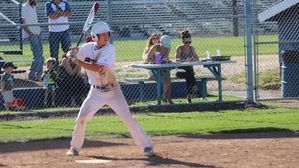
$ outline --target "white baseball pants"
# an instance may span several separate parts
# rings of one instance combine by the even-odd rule
[[[128,105],[122,92],[119,85],[106,92],[104,92],[96,88],[91,87],[91,89],[87,97],[83,103],[81,107],[77,118],[75,123],[75,127],[73,132],[73,136],[71,142],[71,148],[76,149],[74,150],[80,151],[83,145],[84,141],[86,125],[87,121],[91,120],[92,117],[102,106],[107,105],[114,110],[115,113],[120,116],[122,120],[128,129],[133,139],[137,145],[143,148],[148,147],[153,147],[150,139],[133,116],[130,111]]]

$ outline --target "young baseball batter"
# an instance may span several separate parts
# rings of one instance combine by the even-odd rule
[[[70,61],[86,69],[87,76],[89,77],[89,81],[91,88],[87,97],[84,101],[81,107],[76,121],[70,148],[66,155],[71,156],[77,156],[83,145],[86,125],[86,124],[92,117],[102,106],[107,105],[115,111],[121,118],[124,123],[127,127],[132,137],[136,144],[144,149],[144,154],[148,156],[153,156],[153,147],[150,139],[129,111],[128,105],[117,81],[115,70],[115,49],[108,41],[110,37],[110,27],[104,22],[98,22],[92,26],[91,31],[92,40],[94,41],[75,48],[75,55],[73,58],[70,50],[67,55],[67,56]]]

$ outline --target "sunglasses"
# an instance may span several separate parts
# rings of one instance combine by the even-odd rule
[[[191,44],[193,42],[190,41],[186,41],[188,42],[184,42],[184,44]]]
[[[152,40],[158,40],[159,38],[157,36],[156,38],[152,38]]]

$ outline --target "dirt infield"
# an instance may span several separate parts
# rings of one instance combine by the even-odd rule
[[[143,167],[227,167],[232,168],[259,167],[263,168],[272,167],[280,167],[297,168],[299,163],[299,133],[282,131],[281,132],[261,133],[251,133],[204,135],[180,136],[170,136],[152,137],[155,151],[155,156],[149,158],[143,155],[142,150],[134,144],[131,138],[97,139],[87,139],[79,156],[75,157],[64,156],[69,146],[69,140],[54,140],[34,141],[23,143],[14,143],[0,144],[0,167],[44,168],[77,167],[88,167],[92,168],[109,167],[132,167],[136,168]],[[101,163],[88,163],[92,161]]]

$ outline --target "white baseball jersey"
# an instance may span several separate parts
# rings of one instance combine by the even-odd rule
[[[85,44],[81,46],[77,54],[77,58],[80,60],[90,64],[99,64],[104,65],[104,68],[102,69],[98,72],[96,72],[86,69],[86,72],[89,79],[89,83],[92,85],[101,86],[106,86],[112,83],[117,83],[117,79],[115,71],[115,48],[109,43],[99,49],[96,47],[96,43],[92,42]]]

